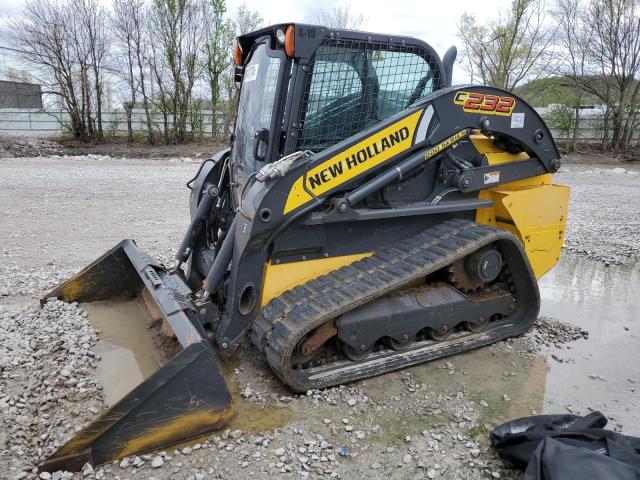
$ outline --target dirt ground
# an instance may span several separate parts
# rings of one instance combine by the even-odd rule
[[[130,158],[161,159],[203,159],[228,145],[227,141],[220,137],[212,138],[208,136],[194,138],[182,144],[174,145],[164,145],[159,137],[155,145],[150,145],[143,139],[137,139],[132,142],[127,142],[126,137],[122,136],[113,137],[107,136],[105,142],[97,144],[81,142],[65,137],[50,137],[46,139],[27,135],[14,135],[0,132],[0,158],[25,157],[38,157],[55,155],[64,156],[107,156],[124,159]],[[640,147],[636,146],[624,152],[613,152],[601,153],[595,144],[577,144],[577,152],[563,156],[563,163],[568,164],[620,165],[631,164],[640,161]],[[565,145],[559,141],[560,146]]]
[[[224,141],[220,138],[200,137],[178,145],[164,145],[158,139],[158,144],[151,145],[142,139],[129,143],[125,137],[110,137],[103,143],[97,144],[80,142],[65,137],[44,139],[36,137],[23,135],[10,135],[0,131],[0,158],[25,157],[38,157],[55,155],[64,156],[109,156],[115,158],[180,159],[204,159],[226,146]]]
[[[96,145],[61,139],[57,140],[64,154],[71,156],[84,155],[106,155],[116,158],[181,158],[204,159],[226,146],[220,139],[214,139],[207,137],[198,138],[179,145],[150,145],[142,140],[131,143],[127,143],[124,138],[112,138],[108,143]]]
[[[504,469],[488,444],[488,432],[499,423],[521,416],[543,413],[586,413],[597,408],[611,418],[610,428],[639,435],[637,352],[640,321],[632,309],[640,283],[638,266],[640,219],[640,167],[566,163],[556,180],[573,187],[566,250],[560,264],[541,281],[542,317],[530,334],[486,348],[340,387],[295,396],[282,386],[247,342],[241,346],[236,356],[221,359],[240,416],[229,429],[187,445],[130,458],[76,474],[76,478],[253,478],[278,477],[475,479],[480,478],[517,478],[517,473]],[[117,159],[94,154],[75,157],[0,158],[0,423],[0,478],[36,478],[33,467],[103,408],[111,387],[101,382],[102,355],[109,338],[87,318],[91,309],[52,301],[39,310],[37,298],[124,238],[135,238],[140,248],[169,264],[188,221],[188,191],[184,185],[199,166],[189,158],[166,160]],[[53,478],[72,476],[58,471]]]

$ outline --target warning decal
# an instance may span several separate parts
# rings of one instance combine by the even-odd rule
[[[488,172],[484,174],[484,185],[489,184],[498,183],[500,179],[500,171],[491,171],[493,172]]]

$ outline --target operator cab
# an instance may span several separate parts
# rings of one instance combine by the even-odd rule
[[[414,38],[332,29],[326,27],[301,24],[282,24],[268,27],[239,37],[235,47],[236,79],[241,85],[235,128],[232,138],[231,167],[235,205],[239,204],[242,187],[250,176],[265,165],[295,151],[306,150],[317,153],[373,125],[402,111],[422,97],[450,84],[451,68],[455,59],[455,49],[445,54],[445,66],[432,48],[423,41]]]

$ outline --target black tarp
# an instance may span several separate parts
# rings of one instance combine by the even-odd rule
[[[508,422],[496,428],[491,434],[491,441],[506,467],[525,470],[524,480],[584,480],[598,479],[625,480],[640,480],[640,438],[625,435],[604,429],[607,423],[606,417],[599,412],[594,412],[586,416],[570,415],[550,415],[527,417]]]

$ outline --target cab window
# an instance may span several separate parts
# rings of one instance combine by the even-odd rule
[[[332,41],[319,48],[305,82],[305,90],[300,120],[302,130],[297,143],[297,149],[307,149],[318,152],[355,134],[367,127],[400,112],[421,97],[430,93],[438,86],[438,76],[425,50],[419,47],[406,47],[394,50],[364,42]]]

